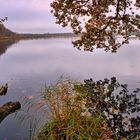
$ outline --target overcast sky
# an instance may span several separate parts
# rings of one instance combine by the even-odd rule
[[[9,18],[8,21],[6,21],[5,25],[12,30],[17,32],[21,32],[25,33],[28,32],[39,33],[64,32],[69,32],[71,31],[70,28],[64,28],[59,25],[56,25],[55,23],[55,19],[51,13],[50,12],[51,9],[50,4],[53,0],[0,0],[0,17],[3,18],[6,16]]]

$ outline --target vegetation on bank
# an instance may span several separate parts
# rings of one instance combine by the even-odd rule
[[[54,86],[50,87],[46,87],[44,93],[44,97],[46,101],[46,106],[47,118],[48,122],[46,123],[41,131],[38,136],[39,140],[47,140],[45,139],[52,140],[82,140],[80,139],[89,140],[96,140],[102,137],[105,131],[108,131],[108,129],[103,127],[107,125],[104,119],[101,114],[96,114],[91,116],[88,112],[85,111],[84,105],[85,105],[84,101],[80,95],[76,93],[73,89],[74,87],[74,83],[68,80],[63,80],[65,81],[60,81]]]
[[[140,135],[140,117],[135,114],[140,111],[140,104],[139,100],[136,95],[140,90],[138,88],[131,93],[128,93],[128,89],[126,84],[121,84],[117,81],[115,77],[110,78],[112,79],[106,79],[95,82],[91,79],[89,80],[85,80],[84,83],[75,83],[69,80],[64,80],[60,81],[55,85],[51,87],[46,87],[43,94],[46,102],[47,121],[46,123],[40,132],[38,136],[39,140],[89,140],[131,140],[133,139],[138,140]]]

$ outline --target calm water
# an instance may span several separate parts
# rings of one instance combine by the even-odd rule
[[[29,108],[23,104],[24,97],[33,97],[34,101],[39,95],[40,97],[41,90],[45,84],[49,85],[49,84],[54,82],[61,76],[69,77],[80,81],[84,79],[92,78],[96,80],[114,76],[117,77],[118,81],[129,84],[129,86],[134,88],[139,86],[140,76],[140,52],[139,41],[134,39],[131,40],[129,45],[126,45],[119,49],[117,53],[107,53],[102,50],[96,50],[93,52],[88,52],[80,51],[72,47],[71,38],[53,38],[55,39],[37,40],[28,40],[16,42],[4,43],[0,44],[0,84],[8,82],[9,86],[8,92],[6,96],[0,97],[0,106],[8,101],[20,101],[23,107],[19,113],[14,113],[8,116],[0,125],[0,140],[20,140],[25,139],[29,136],[31,123],[29,123],[32,118],[39,119],[41,118],[44,119],[44,115],[34,110],[26,110]]]

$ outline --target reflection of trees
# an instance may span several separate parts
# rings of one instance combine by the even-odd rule
[[[1,40],[0,43],[0,55],[4,54],[9,47],[14,44],[18,42],[17,40]]]
[[[83,84],[75,85],[75,90],[81,94],[86,100],[86,108],[87,106],[89,112],[93,114],[97,113],[101,113],[106,119],[109,127],[115,133],[117,138],[119,139],[123,137],[125,137],[128,139],[132,139],[137,137],[140,136],[140,117],[139,117],[137,112],[139,112],[140,110],[140,104],[139,100],[136,95],[137,94],[139,93],[140,89],[138,88],[131,93],[129,93],[128,89],[127,84],[121,84],[117,81],[115,77],[110,78],[112,79],[106,79],[95,82],[91,79],[89,80],[85,80]]]

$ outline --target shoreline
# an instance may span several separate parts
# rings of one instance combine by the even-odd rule
[[[72,33],[55,33],[49,34],[50,33],[46,34],[15,34],[7,36],[1,35],[0,37],[0,41],[13,40],[17,40],[32,39],[43,39],[44,37],[44,39],[48,38],[63,37],[78,37],[81,35],[76,35]]]

